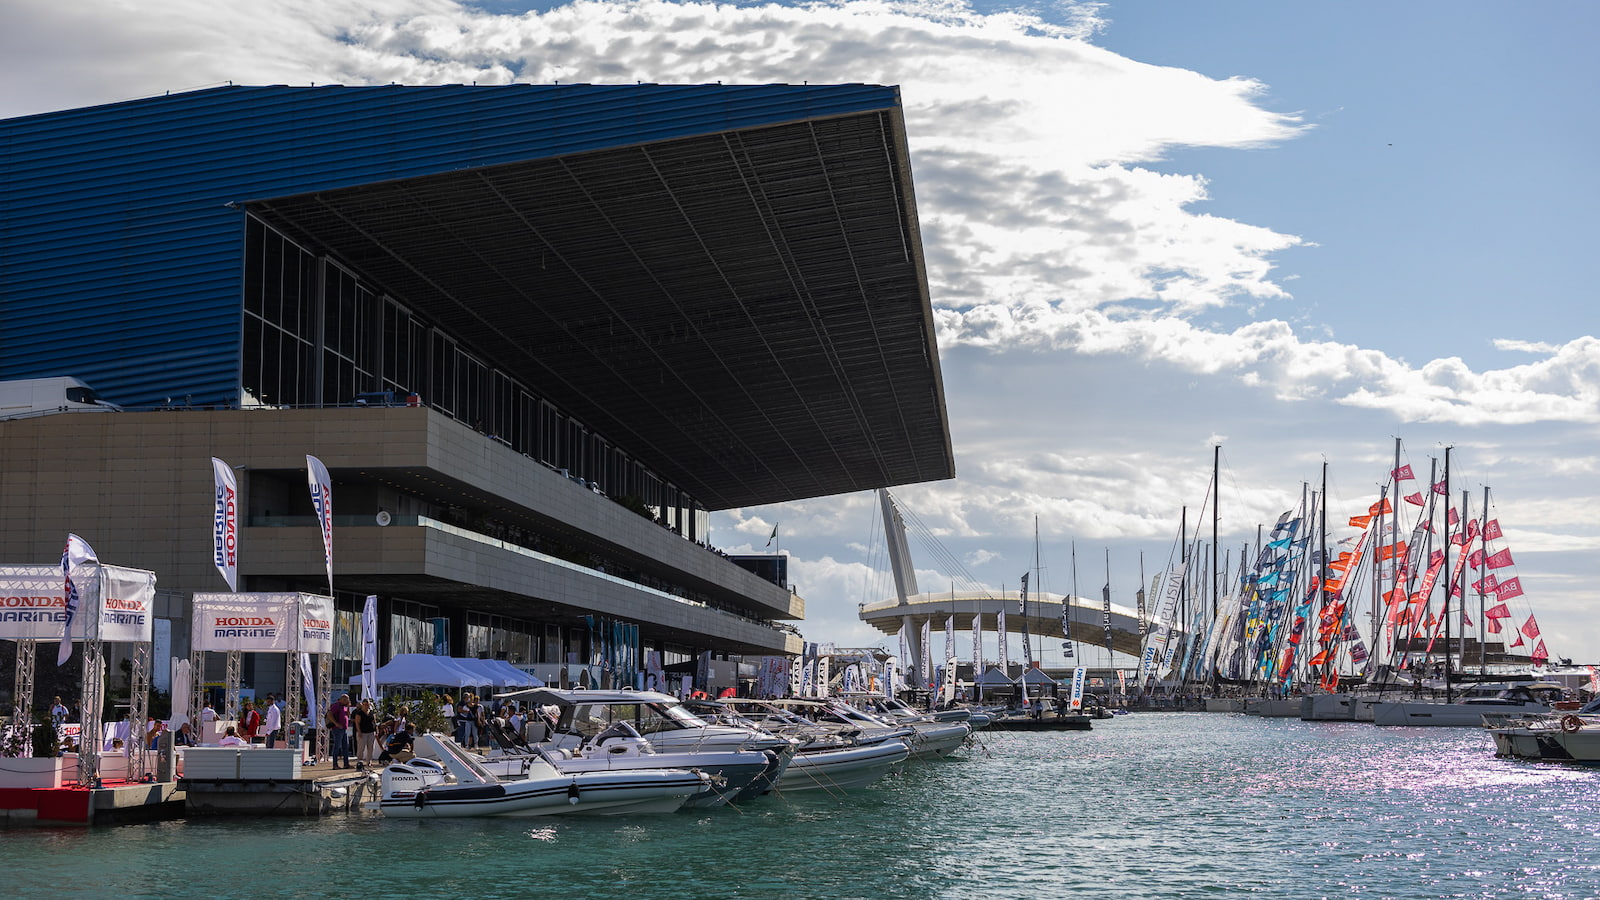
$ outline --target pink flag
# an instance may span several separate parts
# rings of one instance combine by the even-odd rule
[[[1464,628],[1469,628],[1473,626],[1473,622],[1464,610],[1463,612],[1462,617],[1462,624]]]
[[[1490,619],[1509,618],[1511,615],[1508,605],[1503,602],[1487,609],[1484,614],[1486,618]]]
[[[1441,481],[1432,485],[1432,492],[1439,495],[1446,495],[1447,493],[1446,481]]]
[[[1493,634],[1497,634],[1501,633],[1502,629],[1499,619],[1491,618],[1486,618],[1486,623],[1485,628],[1488,633]]]
[[[1497,540],[1503,537],[1500,525],[1497,519],[1486,521],[1483,530],[1483,534],[1484,540]]]
[[[1531,615],[1521,628],[1521,632],[1531,638],[1538,638],[1540,635],[1540,630],[1537,624],[1534,616]]]
[[[1414,480],[1414,476],[1412,468],[1408,463],[1392,471],[1391,473],[1395,480]]]
[[[1491,593],[1498,591],[1498,585],[1496,577],[1493,573],[1489,573],[1482,579],[1471,583],[1472,589],[1481,593]]]
[[[1512,565],[1514,564],[1509,548],[1497,552],[1487,557],[1487,565],[1491,568],[1500,568]]]
[[[1484,551],[1480,549],[1472,552],[1469,556],[1469,565],[1474,568],[1480,567],[1483,563],[1485,556]]]
[[[1457,511],[1453,507],[1447,510],[1447,524],[1451,526],[1457,525],[1459,518]]]
[[[1548,660],[1548,654],[1546,650],[1544,642],[1540,640],[1534,649],[1531,655],[1531,659],[1536,663],[1542,664]]]
[[[1403,498],[1406,502],[1416,505],[1421,506],[1424,502],[1422,494],[1419,492],[1408,495]]]
[[[1511,578],[1504,582],[1500,583],[1496,589],[1496,594],[1501,601],[1523,595],[1524,592],[1520,585],[1520,578]]]
[[[1508,646],[1508,649],[1524,645],[1524,641],[1520,632],[1514,632],[1516,635],[1516,640]]]

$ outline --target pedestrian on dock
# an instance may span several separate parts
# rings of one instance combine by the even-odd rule
[[[329,730],[329,754],[333,769],[352,768],[350,761],[350,737],[349,733],[351,708],[349,693],[340,695],[337,701],[329,707],[326,718],[326,725]]]
[[[283,705],[274,695],[268,693],[265,704],[265,719],[266,747],[271,750],[281,737]]]
[[[474,695],[469,692],[462,695],[461,702],[456,708],[455,719],[455,741],[463,747],[475,746],[477,741],[477,709]]]
[[[373,763],[376,753],[377,723],[371,700],[364,697],[352,711],[351,716],[357,744],[357,765],[363,768]]]
[[[243,710],[240,715],[238,726],[238,734],[247,744],[253,744],[262,723],[261,715],[255,708],[254,701],[246,698],[243,702]]]

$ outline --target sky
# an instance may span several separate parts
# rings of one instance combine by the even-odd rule
[[[595,82],[869,82],[901,87],[956,463],[956,479],[892,489],[918,524],[910,544],[923,590],[1014,587],[1037,562],[1046,591],[1067,592],[1095,596],[1108,578],[1119,604],[1174,557],[1182,518],[1210,533],[1207,495],[1215,446],[1222,447],[1218,526],[1223,548],[1239,548],[1326,476],[1334,519],[1365,511],[1389,473],[1396,437],[1418,475],[1452,446],[1452,487],[1471,491],[1474,518],[1486,485],[1527,595],[1511,602],[1519,622],[1535,613],[1551,654],[1600,664],[1600,627],[1591,605],[1600,551],[1600,338],[1588,260],[1600,185],[1590,149],[1597,145],[1600,5],[1572,0],[1512,5],[1471,0],[1322,4],[1241,2],[833,2],[792,5],[652,1],[539,4],[445,0],[167,0],[155,7],[118,0],[10,0],[0,8],[0,116],[23,115],[223,84]],[[713,513],[710,540],[726,550],[764,552],[773,527],[807,611],[806,638],[854,647],[889,643],[857,619],[858,604],[888,597],[874,497],[866,493]]]

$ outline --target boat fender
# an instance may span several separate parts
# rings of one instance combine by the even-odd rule
[[[1560,721],[1561,730],[1566,733],[1574,733],[1580,730],[1584,724],[1583,720],[1577,715],[1568,714],[1563,716]]]
[[[569,800],[569,804],[575,805],[579,802],[580,794],[580,790],[577,782],[574,779],[569,785],[567,792]]]
[[[421,809],[427,804],[427,792],[425,788],[416,792],[413,797],[413,804],[414,808]]]

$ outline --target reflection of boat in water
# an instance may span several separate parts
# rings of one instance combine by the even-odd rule
[[[1600,697],[1579,709],[1520,718],[1507,717],[1497,725],[1491,725],[1489,729],[1496,745],[1496,755],[1503,758],[1600,764]],[[1501,717],[1490,716],[1485,718],[1486,724]]]
[[[1527,716],[1552,712],[1553,704],[1562,701],[1564,689],[1560,684],[1536,682],[1508,686],[1504,684],[1480,685],[1464,699],[1450,703],[1434,701],[1381,701],[1373,704],[1373,722],[1382,726],[1441,726],[1472,727],[1481,726],[1485,715]]]
[[[709,776],[686,769],[616,770],[566,774],[544,759],[528,760],[526,777],[510,780],[498,778],[447,737],[424,733],[413,740],[420,756],[405,762],[391,763],[380,772],[380,799],[364,806],[394,818],[424,818],[582,814],[609,815],[672,812],[709,788]]]

